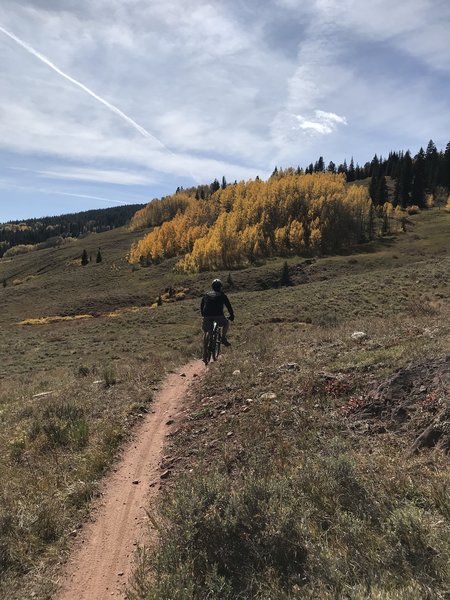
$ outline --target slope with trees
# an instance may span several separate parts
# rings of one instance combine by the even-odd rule
[[[186,255],[178,264],[185,271],[200,271],[219,268],[237,268],[272,255],[311,254],[323,252],[333,252],[371,239],[372,207],[366,188],[360,187],[346,187],[344,175],[327,173],[297,174],[291,169],[277,171],[266,183],[259,179],[221,187],[205,202],[186,196],[165,200],[171,204],[176,199],[185,201],[185,208],[160,226],[156,227],[131,249],[130,262],[152,263],[178,255]]]
[[[179,187],[175,194],[152,202],[135,214],[130,227],[135,230],[153,226],[153,231],[131,247],[129,262],[147,265],[175,256],[184,256],[177,265],[183,270],[194,271],[221,268],[237,268],[270,256],[306,255],[337,251],[372,238],[375,233],[376,215],[381,219],[380,234],[390,232],[390,222],[394,217],[405,228],[401,211],[410,207],[421,209],[435,203],[442,204],[446,201],[450,187],[450,142],[444,151],[438,151],[431,139],[425,152],[422,148],[413,158],[410,152],[390,152],[387,159],[376,156],[362,167],[351,158],[349,167],[346,160],[337,166],[332,160],[326,167],[322,156],[304,170],[299,167],[284,169],[276,167],[268,181],[263,183],[258,176],[252,181],[228,184],[223,177],[221,185],[216,178],[212,184],[185,189]],[[369,179],[368,194],[359,186],[348,187],[345,183],[355,183]]]
[[[58,238],[76,238],[87,233],[99,233],[123,226],[129,222],[132,217],[143,205],[139,204],[130,204],[116,207],[86,211],[36,219],[28,219],[21,221],[12,221],[0,225],[0,258],[11,248],[19,246],[25,246],[29,247],[45,243],[53,239],[54,245],[58,245]]]

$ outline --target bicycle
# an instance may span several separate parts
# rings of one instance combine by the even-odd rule
[[[222,341],[223,331],[223,327],[218,325],[217,322],[214,322],[212,332],[208,332],[205,336],[204,345],[204,361],[207,366],[211,360],[216,361],[220,353]]]

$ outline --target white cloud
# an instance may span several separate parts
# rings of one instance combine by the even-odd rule
[[[121,171],[81,168],[72,168],[68,167],[61,170],[46,170],[34,171],[38,176],[45,179],[66,180],[106,183],[120,185],[148,185],[155,182],[155,179],[141,173]]]
[[[121,117],[67,81],[5,36],[0,34],[0,48],[3,58],[0,67],[0,149],[10,164],[17,164],[17,154],[26,162],[38,157],[40,176],[103,185],[165,185],[168,193],[181,178],[187,185],[225,175],[229,181],[269,173],[275,164],[306,164],[321,154],[338,161],[340,153],[360,153],[365,159],[380,150],[376,144],[419,145],[443,135],[450,129],[448,106],[450,57],[447,32],[450,21],[450,4],[441,0],[413,0],[396,4],[386,0],[365,3],[352,0],[312,0],[308,4],[294,0],[242,0],[238,2],[198,0],[67,0],[62,11],[59,0],[3,0],[0,9],[0,25],[11,31],[49,59],[58,68],[157,137],[173,154],[150,139],[145,139]]]
[[[315,118],[311,119],[306,118],[301,115],[295,115],[298,121],[299,128],[303,130],[311,130],[322,135],[329,134],[336,130],[337,126],[341,124],[347,125],[346,119],[336,114],[319,110],[314,110]]]

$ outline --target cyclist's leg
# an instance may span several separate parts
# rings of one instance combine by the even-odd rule
[[[229,320],[223,316],[222,316],[217,319],[217,321],[219,326],[221,327],[222,331],[222,339],[224,342],[225,347],[226,346],[230,344],[229,343],[227,339],[227,333],[229,328],[229,324],[230,324]]]
[[[203,360],[204,362],[208,362],[209,358],[209,350],[211,335],[211,333],[207,332],[205,332],[203,336]]]
[[[222,333],[223,337],[226,337],[227,335],[228,330],[230,325],[230,323],[227,318],[225,325],[222,325]]]
[[[204,362],[208,362],[210,358],[210,346],[212,334],[213,326],[213,320],[208,317],[204,317],[202,322],[203,338],[203,358]]]

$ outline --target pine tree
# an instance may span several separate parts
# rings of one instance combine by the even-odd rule
[[[292,284],[289,271],[289,267],[287,261],[285,261],[283,265],[281,273],[280,284],[283,286],[288,286]]]
[[[89,260],[88,255],[86,250],[84,248],[81,258],[81,265],[85,266],[86,265],[88,264]]]
[[[439,168],[439,154],[433,140],[430,140],[427,146],[426,155],[425,153],[424,160],[425,161],[424,168],[425,184],[427,192],[433,193],[435,189],[438,184]]]
[[[98,252],[96,258],[96,263],[101,263],[102,261],[102,256],[100,248],[99,247]]]
[[[227,183],[224,175],[222,178],[222,180],[221,189],[225,189],[227,187]]]
[[[371,178],[371,180],[369,186],[369,194],[372,200],[372,201],[375,205],[378,204],[378,200],[377,196],[379,183],[378,173],[374,173]]]
[[[442,178],[440,183],[445,187],[450,194],[450,142],[446,145],[446,149],[443,156],[441,172],[442,172],[441,178]]]
[[[210,189],[211,193],[212,194],[219,190],[220,188],[220,184],[216,178],[210,185]]]
[[[376,203],[382,207],[388,201],[388,190],[385,176],[383,174],[378,180],[376,194]]]
[[[416,155],[413,166],[413,179],[411,193],[411,202],[421,208],[425,208],[426,204],[426,185],[425,164],[425,154],[422,147],[417,155]]]
[[[350,182],[355,181],[355,170],[353,157],[352,156],[350,163],[347,175],[347,181]]]
[[[324,160],[322,156],[321,155],[316,163],[315,162],[314,168],[314,172],[324,172],[325,169]]]
[[[395,198],[396,202],[400,204],[403,209],[410,204],[410,197],[413,173],[413,163],[409,151],[407,151],[403,158],[399,177],[396,184]]]
[[[347,175],[348,169],[346,160],[345,159],[343,163],[339,165],[338,169],[338,173],[345,173],[345,175]]]

